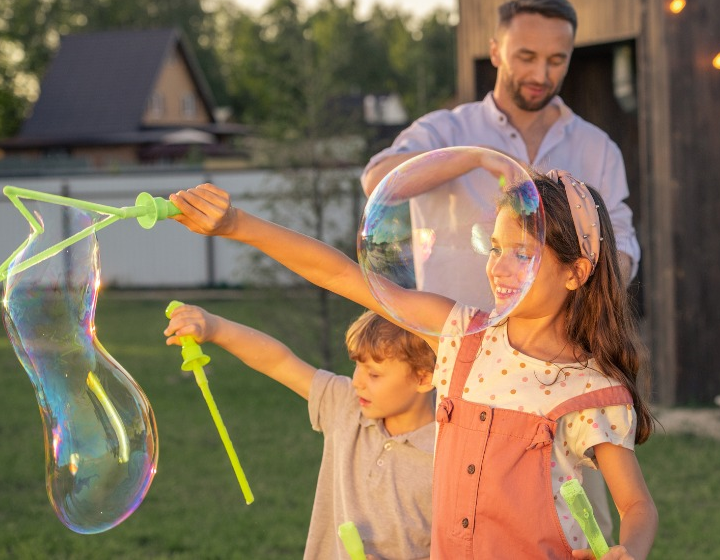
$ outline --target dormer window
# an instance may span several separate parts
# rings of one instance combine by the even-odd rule
[[[188,118],[192,118],[196,117],[197,111],[196,99],[193,93],[188,93],[183,95],[182,100],[182,113],[183,117]]]
[[[148,112],[151,117],[156,118],[160,118],[164,116],[165,112],[165,102],[164,97],[161,93],[155,92],[149,97],[148,103]]]

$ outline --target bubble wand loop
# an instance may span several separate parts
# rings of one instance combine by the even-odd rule
[[[560,493],[567,503],[573,516],[580,526],[588,540],[589,544],[594,555],[598,560],[608,552],[609,548],[597,523],[594,516],[592,507],[583,488],[577,479],[571,479],[561,484]]]
[[[205,399],[234,470],[247,504],[252,504],[254,498],[227,431],[213,397],[210,391],[209,386],[203,367],[210,362],[210,358],[202,352],[200,345],[190,336],[181,336],[183,363],[181,367],[183,371],[193,371],[197,383]],[[166,316],[169,320],[174,309],[184,304],[178,301],[171,301],[166,310]]]
[[[144,193],[137,196],[134,206],[118,208],[37,191],[10,186],[5,186],[3,192],[29,223],[32,231],[30,235],[0,266],[0,282],[9,276],[8,269],[15,258],[45,230],[39,218],[28,210],[20,199],[24,199],[55,204],[106,215],[108,216],[22,262],[18,263],[13,267],[12,274],[17,274],[54,255],[76,242],[121,219],[136,218],[141,226],[146,229],[152,228],[158,220],[162,220],[180,213],[179,209],[170,201]]]

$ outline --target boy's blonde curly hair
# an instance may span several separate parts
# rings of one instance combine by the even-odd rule
[[[425,372],[433,372],[435,364],[435,353],[425,341],[416,335],[409,332],[371,311],[366,311],[350,325],[346,333],[346,344],[350,359],[354,361],[365,361],[369,358],[377,362],[381,362],[386,359],[394,359],[408,363],[414,373]]]

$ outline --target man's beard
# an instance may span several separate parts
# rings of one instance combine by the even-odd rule
[[[509,93],[513,101],[518,108],[525,111],[532,112],[540,111],[548,105],[554,96],[558,94],[561,88],[562,82],[558,83],[557,87],[551,91],[543,98],[534,102],[530,102],[523,97],[521,91],[521,86],[516,87],[510,78],[505,81],[505,88]]]

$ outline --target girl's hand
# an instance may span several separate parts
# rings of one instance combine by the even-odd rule
[[[184,225],[193,232],[205,235],[216,235],[220,236],[228,234],[235,230],[237,213],[231,205],[230,197],[227,192],[210,183],[205,183],[193,188],[170,195],[169,199],[182,213],[172,217],[177,221]]]
[[[167,345],[177,345],[182,346],[181,337],[188,336],[192,337],[198,344],[213,340],[217,329],[218,317],[209,313],[200,307],[189,305],[183,305],[173,311],[168,327],[163,331],[164,335],[168,337],[166,341]]]
[[[630,555],[624,546],[614,546],[609,549],[609,551],[598,560],[634,560],[634,556]],[[573,558],[584,560],[595,560],[596,558],[591,549],[583,549],[579,550],[574,550],[572,553]]]

